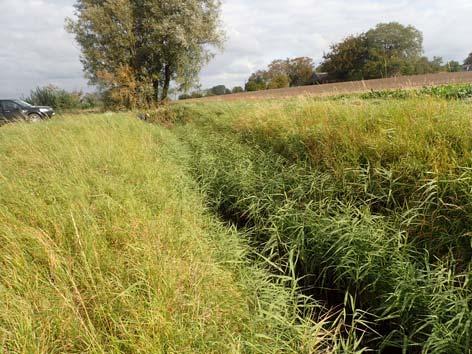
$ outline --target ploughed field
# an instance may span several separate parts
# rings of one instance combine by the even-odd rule
[[[460,84],[468,84],[472,83],[472,72],[460,72],[456,73],[441,73],[421,75],[395,77],[391,78],[335,83],[287,88],[248,92],[188,100],[196,102],[207,101],[228,101],[272,98],[277,99],[303,95],[308,96],[330,96],[344,94],[367,92],[373,90],[377,91],[380,90],[407,89],[420,88],[426,86],[451,85]]]
[[[411,92],[389,91],[328,99],[301,97],[284,100],[258,100],[171,105],[150,113],[149,124],[136,120],[136,114],[124,114],[59,117],[43,124],[16,124],[0,128],[0,296],[0,348],[7,352],[314,353],[359,353],[372,351],[390,353],[470,353],[472,340],[472,123],[471,86],[458,86]]]

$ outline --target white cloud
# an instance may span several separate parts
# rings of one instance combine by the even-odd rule
[[[338,41],[349,34],[362,32],[381,22],[398,21],[405,24],[411,24],[423,31],[425,39],[425,53],[429,56],[441,56],[447,59],[463,60],[472,49],[472,28],[469,24],[472,14],[472,0],[298,0],[223,0],[223,22],[228,35],[225,52],[218,54],[202,72],[201,80],[204,87],[222,84],[229,86],[242,85],[252,71],[265,67],[272,59],[296,56],[311,56],[318,62],[331,43]],[[0,96],[20,96],[36,86],[52,83],[68,89],[86,88],[79,57],[80,53],[71,36],[64,31],[64,18],[73,14],[73,0],[0,0],[0,12],[2,16],[0,29]]]

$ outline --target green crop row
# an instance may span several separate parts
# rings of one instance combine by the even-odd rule
[[[359,95],[363,99],[405,99],[419,97],[431,97],[447,99],[449,100],[454,99],[456,100],[461,99],[468,99],[472,98],[472,84],[449,84],[451,85],[435,86],[426,86],[420,89],[407,89],[385,90],[372,91]]]

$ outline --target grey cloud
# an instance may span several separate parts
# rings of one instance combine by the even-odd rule
[[[405,24],[411,24],[423,31],[425,38],[425,54],[429,56],[441,56],[448,60],[452,59],[462,61],[472,49],[471,45],[472,29],[468,24],[472,15],[472,2],[468,0],[401,0],[397,1],[381,0],[293,0],[289,2],[282,0],[241,0],[235,1],[225,0],[223,10],[226,28],[229,33],[229,40],[226,47],[226,52],[216,58],[207,66],[202,74],[203,87],[223,83],[229,86],[242,84],[252,71],[265,66],[273,59],[294,56],[311,56],[319,63],[331,44],[340,40],[349,34],[362,32],[381,22],[398,21]],[[242,59],[246,63],[243,68],[240,64]],[[246,50],[244,42],[251,43]],[[232,72],[230,77],[224,73]]]
[[[0,97],[16,97],[28,94],[30,90],[37,86],[49,84],[54,84],[69,89],[87,89],[87,85],[83,77],[81,64],[79,60],[80,53],[71,36],[64,29],[64,18],[73,14],[72,1],[30,0],[0,0],[0,13],[2,13],[2,22],[0,26],[0,41],[2,45],[0,49]]]

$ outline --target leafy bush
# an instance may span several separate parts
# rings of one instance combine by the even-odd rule
[[[180,100],[184,100],[192,98],[191,97],[191,95],[185,93],[180,95],[179,95],[178,99]]]
[[[463,99],[472,98],[472,85],[468,84],[461,85],[450,85],[431,87],[426,87],[420,90],[419,93],[421,95],[427,95],[440,98],[451,99]]]
[[[244,92],[244,89],[243,88],[239,86],[235,86],[232,90],[232,93],[240,93]]]
[[[91,93],[85,94],[81,92],[69,92],[52,85],[43,87],[39,87],[32,91],[31,90],[30,96],[24,99],[29,103],[38,106],[49,106],[57,110],[85,109],[96,108],[101,105],[101,100],[99,96]]]

